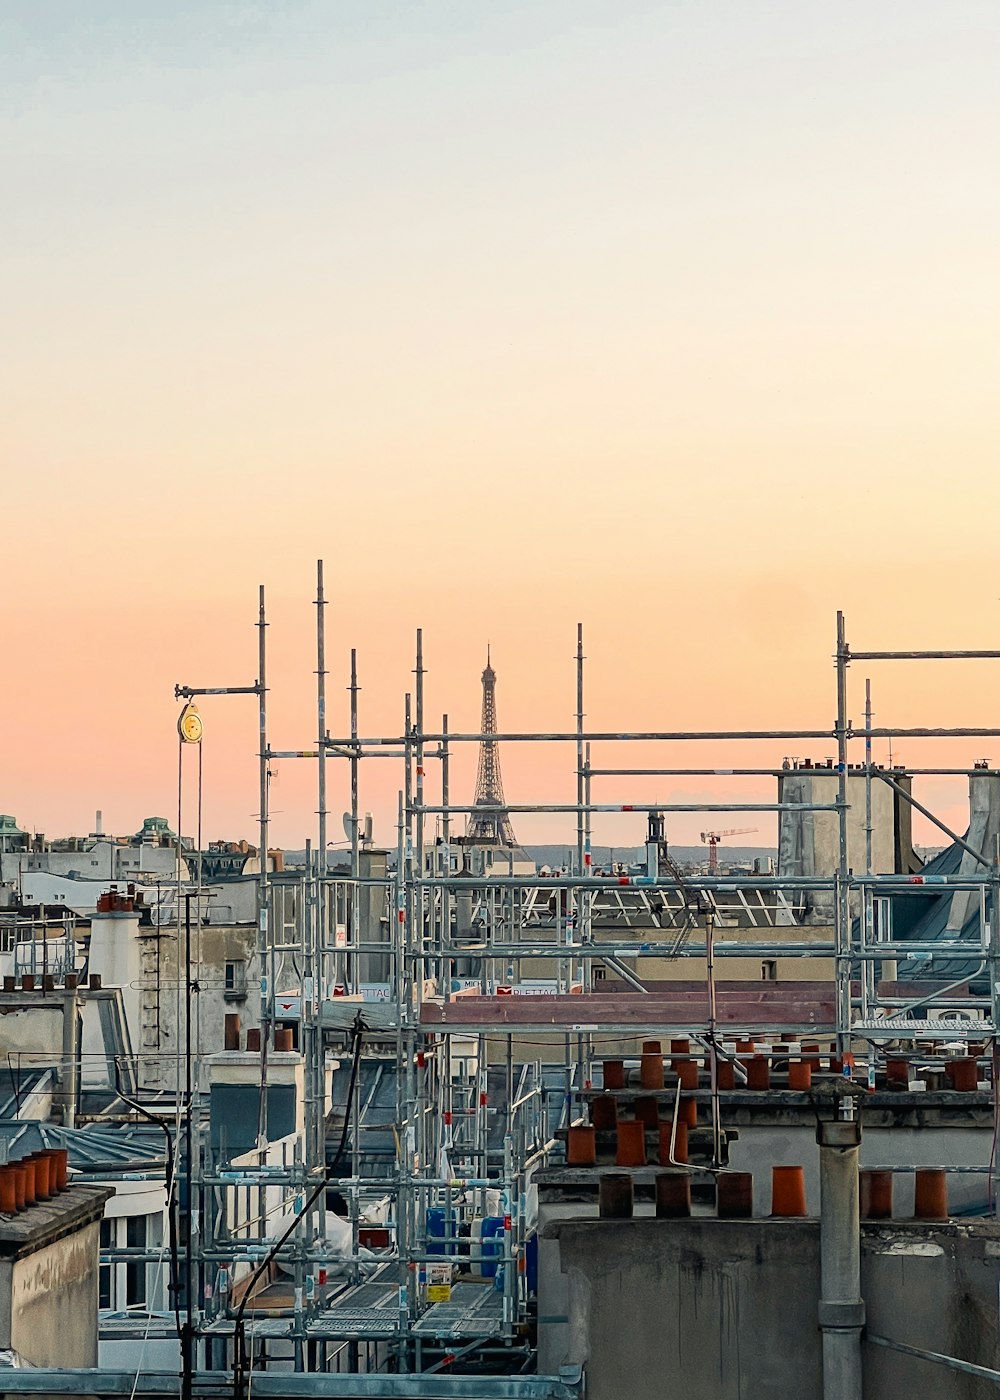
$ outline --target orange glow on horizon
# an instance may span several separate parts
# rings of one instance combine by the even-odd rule
[[[572,729],[576,622],[585,623],[587,726],[593,729],[831,728],[835,610],[843,608],[855,647],[988,647],[1000,633],[995,537],[1000,429],[995,131],[1000,10],[919,0],[845,16],[816,0],[777,9],[558,1],[542,7],[426,6],[406,17],[380,3],[281,8],[177,5],[135,27],[102,10],[52,26],[24,0],[13,0],[3,25],[8,360],[3,391],[6,750],[0,806],[47,835],[89,832],[98,807],[110,832],[133,832],[147,813],[176,818],[175,684],[247,684],[256,678],[256,586],[268,590],[269,739],[278,750],[315,742],[315,559],[326,559],[330,732],[347,733],[349,647],[358,647],[363,734],[400,732],[417,626],[424,627],[428,723],[476,729],[485,644],[492,644],[503,728]],[[252,698],[205,701],[205,836],[255,839],[257,728]],[[871,667],[878,724],[994,724],[994,668],[975,664]],[[505,746],[501,762],[510,802],[575,799],[573,747]],[[306,761],[276,763],[271,788],[274,841],[296,847],[315,832],[315,773]],[[361,806],[375,813],[377,839],[393,844],[399,765],[364,762]],[[697,800],[720,792],[714,781],[600,783],[605,800]],[[909,764],[1000,760],[1000,743],[905,744],[893,757]],[[781,763],[781,744],[678,749],[677,766]],[[520,840],[575,842],[574,818],[518,819]],[[962,780],[917,786],[963,829]],[[641,841],[641,817],[594,820],[595,842]],[[472,800],[475,752],[455,755],[453,795]],[[350,793],[344,766],[330,764],[333,835]],[[671,819],[670,840],[695,844],[705,818]],[[851,669],[851,718],[860,723],[865,673]],[[728,792],[773,797],[770,784],[731,783]]]

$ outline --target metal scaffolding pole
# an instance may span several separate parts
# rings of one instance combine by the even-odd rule
[[[401,1284],[392,1343],[404,1370],[425,1360],[421,1268],[439,1257],[429,1247],[426,1209],[444,1205],[447,1259],[453,1258],[451,1210],[485,1214],[487,1191],[505,1192],[511,1217],[503,1238],[503,1340],[508,1345],[527,1318],[519,1267],[525,1240],[521,1195],[527,1158],[544,1160],[554,1147],[547,1115],[583,1099],[596,1037],[635,1038],[636,1022],[617,1016],[593,1023],[584,997],[573,1025],[491,1015],[487,994],[530,979],[532,961],[546,960],[548,984],[569,992],[580,974],[587,993],[595,959],[643,993],[649,986],[633,968],[683,958],[707,962],[708,1003],[672,1014],[691,1018],[681,1028],[708,1043],[714,1168],[723,1160],[718,1040],[726,1035],[728,985],[715,977],[734,958],[834,960],[835,974],[822,1019],[794,1026],[797,1034],[835,1027],[840,1056],[856,1051],[873,1068],[883,1051],[859,1048],[875,1024],[899,1032],[921,1007],[988,1009],[994,1029],[1000,1016],[1000,852],[976,852],[872,761],[872,740],[881,737],[950,738],[997,736],[1000,729],[874,728],[868,680],[863,728],[854,728],[848,712],[848,671],[853,660],[1000,658],[1000,652],[851,652],[842,613],[837,614],[837,714],[832,729],[587,733],[585,726],[583,624],[577,624],[575,729],[559,733],[453,734],[445,712],[439,734],[426,731],[423,629],[416,629],[415,695],[406,694],[403,734],[359,738],[357,656],[352,648],[350,739],[331,739],[327,728],[324,564],[316,561],[316,744],[307,751],[272,751],[268,745],[264,588],[259,596],[259,674],[254,686],[196,693],[255,693],[259,704],[260,850],[257,895],[262,1030],[260,1148],[266,1145],[267,1056],[275,1009],[276,977],[290,955],[304,957],[301,1008],[308,1123],[305,1156],[239,1186],[248,1193],[279,1189],[285,1205],[325,1168],[323,1039],[345,1023],[327,985],[326,968],[343,956],[345,984],[360,992],[363,956],[387,954],[389,985],[379,1045],[365,1052],[395,1061],[396,1159],[386,1176],[366,1175],[365,1107],[360,1093],[344,1105],[352,1134],[350,1176],[345,1163],[335,1183],[348,1197],[355,1246],[365,1196],[380,1190],[392,1199]],[[594,815],[740,812],[836,814],[836,861],[819,875],[689,876],[658,861],[618,877],[595,874],[591,852]],[[727,744],[802,741],[835,743],[836,769],[801,769],[835,779],[835,802],[593,802],[593,779],[680,776],[775,778],[790,771],[786,763],[750,767],[593,767],[591,743]],[[842,1116],[820,1126],[824,1400],[858,1400],[862,1314],[858,1267],[856,1122]],[[502,742],[571,743],[575,747],[576,801],[490,807],[453,800],[456,745]],[[576,821],[576,860],[568,876],[516,876],[508,852],[474,880],[452,869],[453,821],[471,811],[548,814]],[[318,844],[291,896],[301,890],[295,927],[286,934],[278,906],[281,883],[268,872],[269,759],[280,756],[317,758]],[[882,780],[977,859],[982,875],[874,874],[872,785]],[[369,756],[403,763],[394,871],[361,877],[360,765]],[[893,938],[881,910],[897,898],[940,897],[959,890],[979,892],[983,938],[916,941]],[[941,964],[967,959],[989,974],[989,990],[968,998],[951,972],[920,999],[882,990],[875,963],[907,953]],[[350,763],[350,880],[331,878],[328,858],[327,758]],[[276,1232],[261,1213],[248,1238],[215,1238],[208,1227],[210,1193],[227,1190],[226,1175],[210,1159],[200,1266],[268,1245]],[[309,1282],[324,1247],[322,1201],[309,1208],[281,1255],[300,1291]],[[778,928],[788,895],[809,889],[834,895],[833,933]],[[548,1067],[553,1101],[515,1060],[514,1039],[537,1029],[552,1037]],[[507,1082],[502,1153],[490,1135],[490,1051],[495,1036],[506,1042],[494,1062]],[[450,1020],[452,970],[479,984],[477,1016]],[[297,1299],[290,1328],[294,1366],[309,1369],[308,1305]],[[864,873],[851,870],[856,787],[850,775],[864,774]],[[382,891],[392,912],[387,944],[361,917],[362,896],[374,906]],[[694,897],[706,924],[703,943],[676,938]],[[427,801],[426,761],[441,761],[440,801]],[[428,849],[426,818],[440,815],[440,843]],[[331,934],[342,917],[350,929],[343,954]],[[958,775],[982,770],[952,767],[907,772]],[[864,764],[848,763],[857,742],[864,741]],[[739,934],[722,938],[733,915],[741,919]],[[853,993],[851,973],[861,963],[861,994]],[[425,995],[443,1007],[422,1018]],[[853,936],[854,910],[860,910],[860,936]]]
[[[258,947],[260,970],[261,1083],[258,1129],[258,1146],[262,1148],[266,1142],[267,1122],[267,1067],[270,1035],[273,1029],[274,985],[274,970],[271,965],[270,946],[272,939],[269,924],[270,915],[268,891],[269,799],[269,766],[267,756],[266,618],[264,585],[259,586],[258,652],[259,794],[259,867],[257,889]]]
[[[851,938],[851,917],[849,888],[848,811],[848,790],[847,786],[848,754],[847,672],[849,652],[845,636],[844,614],[837,611],[837,716],[836,727],[838,758],[838,866],[835,890],[835,906],[837,957],[836,967],[838,1046],[838,1056],[842,1057],[851,1050],[851,1005],[850,994],[851,972],[850,948]]]
[[[350,754],[351,805],[350,825],[351,876],[354,883],[351,896],[350,911],[351,943],[357,945],[360,928],[358,897],[360,870],[360,840],[359,773],[360,755],[355,741]],[[355,648],[351,648],[350,657],[351,674],[350,691],[350,724],[352,735],[356,741],[358,727],[358,697],[360,689],[357,678],[357,653]],[[354,953],[350,968],[345,968],[345,982],[350,986],[358,986],[360,979],[358,954]],[[345,955],[345,962],[350,955]]]

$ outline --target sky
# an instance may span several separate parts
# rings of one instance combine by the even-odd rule
[[[87,832],[99,807],[109,831],[134,832],[146,814],[177,814],[176,685],[247,685],[256,679],[257,588],[267,588],[269,735],[274,748],[306,748],[315,738],[315,572],[326,560],[330,732],[346,734],[349,647],[358,648],[362,733],[399,733],[418,625],[424,629],[428,713],[474,731],[487,643],[497,672],[501,728],[570,729],[574,721],[576,623],[585,624],[587,724],[595,729],[828,728],[836,712],[832,656],[838,607],[855,648],[1000,646],[996,537],[1000,427],[1000,183],[998,179],[1000,10],[992,0],[693,1],[413,1],[7,0],[0,10],[3,356],[0,395],[5,590],[2,809],[48,835]],[[865,673],[871,676],[878,724],[996,725],[997,662],[851,668],[851,716],[860,721]],[[254,702],[235,697],[203,703],[205,836],[252,837],[258,804]],[[573,750],[535,745],[505,748],[502,765],[510,802],[573,800]],[[294,846],[315,833],[314,765],[292,759],[272,767],[273,839]],[[630,763],[720,767],[780,761],[787,744],[632,753]],[[593,794],[600,801],[719,801],[719,783],[615,779]],[[893,757],[928,766],[1000,759],[1000,742],[897,743]],[[392,842],[398,764],[363,763],[361,802]],[[964,783],[927,778],[917,791],[961,827]],[[516,823],[522,841],[573,840],[572,819],[532,817]],[[641,841],[639,818],[597,820],[595,840]],[[455,757],[451,791],[471,801],[476,753]],[[345,771],[332,766],[330,806],[337,818],[348,802]],[[696,840],[705,818],[671,819],[671,840]],[[183,782],[184,827],[194,806],[192,765]]]

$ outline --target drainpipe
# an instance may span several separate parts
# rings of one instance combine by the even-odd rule
[[[77,1104],[79,1060],[78,1053],[78,998],[75,973],[68,973],[65,979],[66,984],[63,994],[62,1061],[62,1089],[63,1111],[62,1127],[74,1129]]]
[[[862,1333],[865,1321],[865,1308],[860,1289],[859,1157],[861,1134],[860,1122],[853,1118],[818,1123],[817,1140],[820,1148],[821,1226],[821,1286],[818,1318],[822,1336],[823,1360],[823,1400],[862,1400]]]

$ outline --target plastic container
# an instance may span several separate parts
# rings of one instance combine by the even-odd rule
[[[441,1207],[431,1207],[426,1212],[425,1223],[427,1239],[427,1253],[432,1254],[440,1254],[453,1253],[456,1234],[455,1212]]]
[[[479,1252],[482,1257],[478,1267],[483,1277],[495,1278],[498,1272],[499,1262],[503,1252],[504,1218],[499,1217],[484,1217],[480,1223],[479,1242]]]

